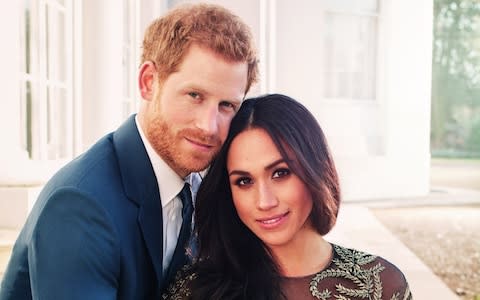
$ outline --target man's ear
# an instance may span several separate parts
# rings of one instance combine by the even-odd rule
[[[144,100],[150,100],[153,98],[153,94],[154,82],[156,78],[156,69],[155,64],[151,61],[146,61],[140,66],[138,81],[140,93]]]

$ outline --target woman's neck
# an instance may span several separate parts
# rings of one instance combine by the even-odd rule
[[[312,229],[305,232],[287,245],[284,245],[270,248],[271,251],[276,262],[280,269],[281,275],[285,277],[300,277],[310,275],[318,272],[322,270],[330,264],[332,257],[332,248],[331,244],[324,240],[320,234]]]

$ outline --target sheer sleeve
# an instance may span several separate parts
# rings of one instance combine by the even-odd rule
[[[283,278],[281,286],[287,299],[343,299],[360,300],[360,299],[383,300],[411,300],[412,296],[406,279],[403,273],[393,264],[381,257],[353,249],[343,247],[333,244],[333,256],[330,265],[315,274],[306,276],[298,277]]]
[[[394,265],[388,261],[380,257],[376,258],[385,268],[381,275],[383,288],[383,295],[387,295],[392,300],[412,300],[412,295],[410,291],[409,286],[405,277],[403,273]]]
[[[173,282],[169,286],[166,291],[162,296],[161,300],[184,300],[191,299],[191,285],[193,281],[196,277],[196,273],[193,271],[193,267],[190,265],[188,265],[183,267],[180,271],[178,271]]]

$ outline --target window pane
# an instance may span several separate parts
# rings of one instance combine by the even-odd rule
[[[47,125],[47,144],[51,144],[52,142],[52,128],[54,128],[54,121],[53,123],[54,111],[53,113],[54,108],[52,104],[53,99],[51,97],[51,93],[50,88],[47,88],[46,95],[46,113],[47,115],[45,119],[46,119]]]
[[[354,0],[356,1],[348,0],[324,0],[324,5],[327,10],[335,10],[351,12],[376,13],[378,10],[378,0]]]
[[[50,51],[51,53],[50,44],[50,39],[51,29],[49,25],[49,6],[45,4],[45,26],[46,30],[45,35],[45,48],[46,58],[45,56],[46,62],[46,78],[49,79],[50,77]]]
[[[133,113],[135,108],[135,96],[136,78],[132,70],[136,70],[138,62],[137,62],[137,50],[138,46],[136,43],[136,31],[137,11],[135,1],[129,0],[123,0],[124,11],[123,30],[123,83],[123,99],[122,107],[123,115],[126,117]]]
[[[68,48],[66,42],[67,42],[65,34],[66,25],[65,18],[65,14],[61,11],[57,11],[56,17],[56,29],[53,31],[57,34],[55,40],[57,49],[55,54],[56,64],[56,79],[60,80],[61,82],[65,82],[67,79],[66,71],[67,63],[66,56],[67,58],[66,52]]]
[[[48,159],[54,159],[63,158],[68,155],[68,145],[71,139],[69,138],[68,131],[70,127],[68,123],[70,119],[70,115],[66,90],[62,88],[50,88],[48,94],[47,100],[48,106],[48,134]]]
[[[24,24],[22,24],[24,33],[24,44],[25,62],[22,69],[22,72],[30,73],[31,71],[31,5],[29,1],[26,1],[25,5],[24,18]]]
[[[58,125],[57,134],[56,133],[57,139],[56,147],[57,153],[57,158],[63,158],[68,157],[69,153],[69,145],[71,145],[71,135],[68,130],[70,129],[69,123],[72,119],[70,109],[68,103],[67,91],[63,88],[58,88],[60,89],[56,89],[56,97],[57,115],[55,119]]]
[[[46,5],[45,19],[46,25],[46,58],[47,78],[53,80],[59,80],[63,82],[66,80],[66,53],[67,49],[65,33],[66,25],[65,18],[65,14],[63,10],[59,10],[57,7]]]
[[[23,0],[24,9],[22,13],[22,29],[21,50],[25,57],[20,68],[21,74],[21,99],[22,141],[31,158],[37,160],[66,158],[72,154],[73,140],[73,112],[71,75],[72,70],[68,67],[73,65],[72,41],[71,22],[71,5],[65,6],[69,1],[64,0],[58,1]]]
[[[21,127],[21,135],[22,143],[24,148],[28,153],[31,158],[32,151],[32,85],[30,81],[22,82],[20,94],[21,100],[21,113],[20,117]]]
[[[330,98],[371,99],[375,99],[376,42],[376,38],[377,18],[373,16],[362,16],[345,14],[330,13],[326,14],[325,27],[325,97]]]
[[[131,55],[129,47],[126,45],[124,45],[123,54],[123,78],[124,82],[123,87],[123,94],[126,101],[129,102],[130,100],[133,96],[130,88],[132,83],[130,80],[131,76],[131,66],[133,63],[131,60],[132,55]]]

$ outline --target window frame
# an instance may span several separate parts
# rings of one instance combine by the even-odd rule
[[[378,103],[382,97],[382,93],[381,84],[379,83],[384,65],[383,63],[384,57],[384,39],[383,35],[385,24],[384,19],[385,17],[384,0],[377,0],[377,9],[375,13],[357,9],[352,9],[348,10],[328,7],[327,5],[324,7],[325,19],[328,14],[346,15],[354,17],[374,17],[375,28],[373,33],[374,35],[373,51],[367,51],[372,58],[373,66],[371,66],[371,87],[366,87],[365,85],[360,89],[372,89],[372,97],[355,97],[355,95],[342,97],[329,95],[327,91],[328,90],[329,80],[334,85],[338,86],[340,80],[331,78],[331,74],[340,73],[333,68],[331,72],[325,70],[322,75],[322,79],[324,87],[322,101],[326,102],[341,103],[354,103],[370,105]],[[324,53],[324,66],[327,66],[326,62],[332,60],[332,58],[328,58],[326,53]],[[346,73],[350,72],[349,81],[349,85],[352,81],[351,70],[347,70]],[[335,87],[331,87],[330,90],[335,90]],[[352,88],[350,88],[350,94],[352,95]]]
[[[136,70],[138,69],[140,60],[139,55],[140,57],[140,6],[141,4],[139,0],[123,0],[124,7],[123,12],[124,24],[122,53],[123,57],[123,77],[124,79],[122,109],[122,117],[126,118],[130,115],[138,110],[138,105],[139,93],[137,85],[137,74]]]
[[[73,46],[74,42],[74,13],[72,0],[33,0],[29,2],[24,2],[20,11],[20,48],[23,55],[19,69],[21,113],[21,132],[22,146],[28,153],[31,160],[45,161],[52,160],[63,160],[72,158],[75,152],[75,144],[77,143],[75,107],[73,66],[77,64]],[[59,16],[63,16],[63,23],[58,25]],[[60,68],[63,68],[64,77],[60,78]],[[63,62],[60,55],[59,50],[63,52]],[[29,92],[27,88],[27,85],[31,86]],[[59,96],[62,92],[64,97]]]

